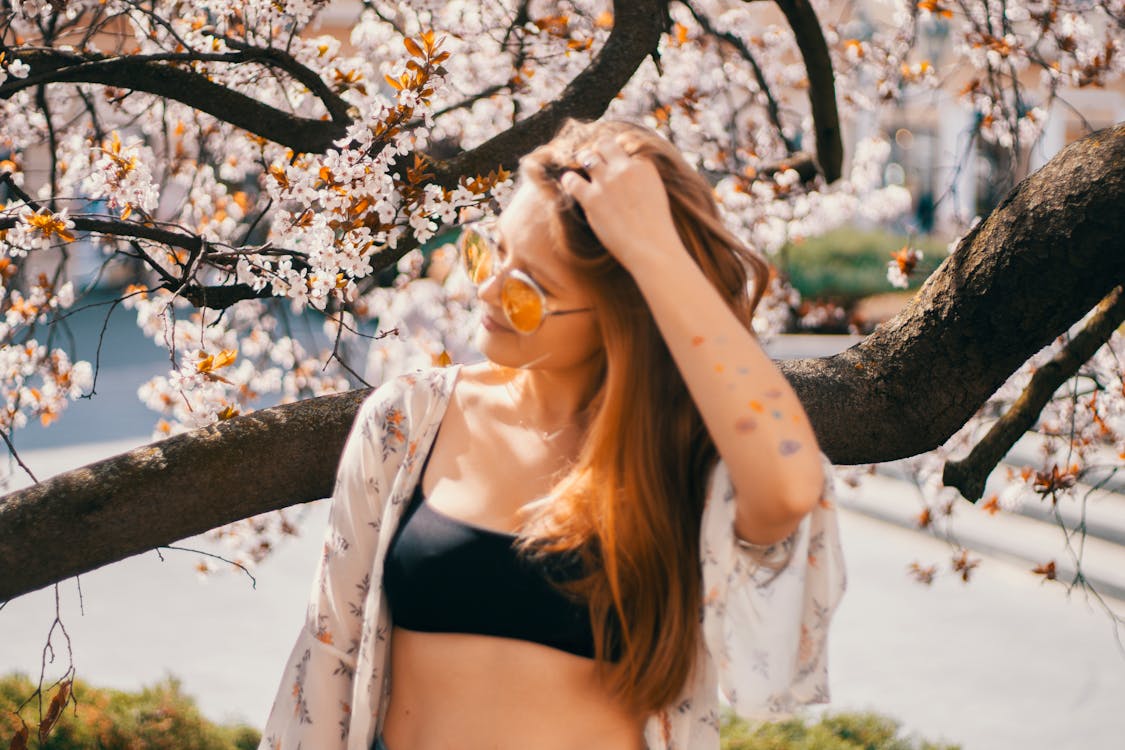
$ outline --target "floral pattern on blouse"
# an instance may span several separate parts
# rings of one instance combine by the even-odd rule
[[[361,404],[342,453],[337,472],[325,541],[303,625],[286,665],[258,750],[369,750],[382,725],[389,696],[390,616],[381,576],[387,547],[419,478],[421,463],[436,435],[461,366],[456,365],[400,376],[381,385]],[[675,701],[649,717],[644,730],[649,750],[719,750],[720,690],[736,713],[747,719],[777,719],[804,704],[829,701],[826,646],[829,624],[847,584],[836,516],[832,464],[820,453],[827,484],[819,502],[789,538],[768,546],[748,544],[734,535],[735,493],[724,464],[719,460],[709,480],[701,528],[702,628],[692,675]]]

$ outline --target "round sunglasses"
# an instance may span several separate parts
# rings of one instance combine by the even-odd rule
[[[511,268],[499,272],[501,305],[507,321],[516,332],[526,335],[536,332],[548,316],[590,311],[591,307],[563,310],[550,308],[545,291],[529,275],[518,269]],[[499,273],[498,240],[494,217],[470,222],[462,227],[458,240],[458,248],[462,263],[472,282],[478,286]]]

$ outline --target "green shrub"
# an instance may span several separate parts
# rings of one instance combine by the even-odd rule
[[[69,703],[43,745],[39,745],[36,731],[39,720],[37,701],[33,701],[19,713],[30,728],[31,737],[28,747],[43,750],[89,750],[102,748],[116,750],[252,750],[259,744],[260,732],[248,726],[223,726],[214,724],[202,716],[192,698],[182,693],[179,680],[169,677],[136,693],[92,687],[83,681],[76,680],[73,687],[74,702]],[[35,690],[35,685],[26,675],[18,674],[0,678],[0,746],[5,748],[22,725],[14,710]],[[44,712],[54,694],[44,694]]]
[[[908,237],[880,230],[860,230],[853,228],[841,228],[819,236],[788,244],[781,250],[775,262],[805,299],[823,299],[845,304],[868,295],[895,290],[886,277],[886,268],[892,253],[907,244]],[[923,251],[923,257],[910,278],[910,288],[916,288],[948,256],[947,243],[937,238],[917,237],[910,243],[911,247]]]
[[[93,687],[78,679],[73,685],[77,706],[69,704],[43,745],[37,743],[38,706],[34,701],[20,712],[32,731],[28,747],[43,750],[256,750],[261,733],[250,726],[219,726],[202,717],[193,699],[182,693],[179,680],[169,677],[136,693]],[[721,726],[721,750],[959,750],[959,746],[917,742],[899,736],[899,724],[892,719],[871,713],[826,714],[816,723],[801,717],[783,721],[750,725],[724,708]],[[13,712],[36,687],[28,677],[19,673],[0,678],[0,748],[6,747],[21,725]],[[54,693],[44,695],[44,711]]]
[[[918,744],[913,740],[899,736],[899,724],[890,718],[871,713],[854,713],[826,714],[815,724],[806,718],[798,717],[783,721],[751,724],[736,718],[729,708],[723,711],[721,726],[721,750],[959,750],[959,746],[939,744],[923,741]]]

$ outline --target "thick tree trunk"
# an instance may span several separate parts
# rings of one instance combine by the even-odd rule
[[[804,402],[824,452],[837,464],[889,461],[931,450],[960,428],[1014,370],[1086,313],[1125,278],[1125,125],[1098,132],[1067,147],[1041,170],[1021,183],[934,273],[903,312],[853,348],[829,358],[786,361],[779,365]],[[5,600],[120,559],[247,516],[329,495],[339,454],[364,390],[261,411],[161,442],[59,476],[0,499],[0,600]]]

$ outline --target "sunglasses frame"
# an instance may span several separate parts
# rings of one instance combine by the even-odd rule
[[[501,285],[501,306],[506,319],[514,331],[522,335],[531,335],[539,330],[548,317],[552,316],[591,311],[592,307],[568,309],[556,309],[552,307],[544,290],[529,274],[517,268],[497,269],[499,244],[495,235],[496,217],[488,217],[469,222],[461,226],[457,242],[458,253],[462,269],[466,271],[474,285],[479,286],[491,279],[497,278]],[[522,330],[513,319],[508,307],[504,302],[505,292],[505,285],[509,279],[517,280],[531,289],[538,298],[542,312],[534,328],[530,330]],[[466,245],[470,234],[474,234],[483,240],[484,247],[491,255],[491,273],[478,281],[467,265]]]

